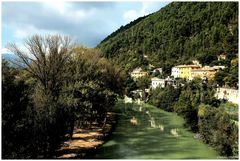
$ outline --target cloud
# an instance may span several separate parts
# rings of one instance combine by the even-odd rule
[[[29,25],[28,27],[27,25],[23,28],[18,28],[15,30],[14,37],[18,38],[19,39],[23,39],[28,37],[29,36],[33,36],[31,35],[37,34],[41,35],[48,34],[52,35],[57,34],[67,34],[65,33],[60,32],[62,31],[51,30],[47,30],[35,28],[36,27]]]
[[[162,2],[154,2],[151,4],[146,2],[142,3],[138,2],[81,2],[46,1],[42,2],[2,2],[2,22],[3,40],[4,44],[11,40],[21,41],[25,38],[33,34],[64,34],[72,36],[77,42],[89,47],[94,47],[103,39],[121,26],[141,16],[143,16],[159,9],[153,8],[153,5],[157,6]]]
[[[132,9],[125,12],[123,16],[123,17],[125,21],[125,22],[129,22],[134,20],[138,18],[139,17],[145,16],[147,13],[146,8],[147,10],[148,5],[146,5],[147,3],[142,2],[142,8],[141,8],[138,10],[135,9],[135,10]]]
[[[141,12],[139,12],[135,10],[129,10],[125,12],[123,16],[125,21],[128,22],[133,20],[141,16],[142,16]]]
[[[128,10],[123,14],[123,18],[125,21],[127,23],[136,19],[139,17],[142,17],[147,15],[153,12],[153,11],[157,11],[162,7],[168,4],[170,2],[157,3],[153,1],[151,2],[147,2],[147,1],[145,2],[141,2],[141,8],[137,9],[132,9]]]
[[[1,50],[1,54],[12,54],[11,51],[6,48],[2,48]]]

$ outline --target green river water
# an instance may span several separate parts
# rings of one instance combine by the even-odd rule
[[[117,108],[118,118],[118,122],[115,129],[110,138],[97,152],[95,156],[92,156],[92,158],[99,159],[217,159],[219,154],[207,145],[203,143],[199,140],[194,138],[194,134],[183,127],[184,122],[183,118],[180,117],[173,113],[167,112],[146,104],[142,105],[132,104],[125,104],[119,101],[116,106]],[[129,120],[137,120],[137,125],[135,125]]]

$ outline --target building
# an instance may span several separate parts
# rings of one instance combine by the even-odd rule
[[[226,67],[224,66],[213,66],[212,68],[216,70],[224,69]]]
[[[226,58],[226,54],[222,54],[218,56],[217,55],[218,61],[223,60],[227,59]]]
[[[180,76],[180,71],[178,67],[173,67],[171,71],[171,76],[173,76],[175,78],[179,78]]]
[[[205,78],[212,79],[217,71],[218,70],[212,67],[206,66],[202,67],[204,68],[194,69],[192,70],[191,74],[192,76],[190,80],[192,80],[194,78],[201,78],[201,79]]]
[[[168,85],[175,86],[175,79],[173,79],[168,76],[165,80],[165,86]]]
[[[224,99],[230,102],[237,104],[239,104],[239,99],[238,92],[239,94],[238,90],[229,88],[217,88],[216,90],[215,97],[218,99]]]
[[[138,68],[134,69],[131,73],[131,77],[134,79],[137,79],[144,76],[148,76],[148,73],[147,72],[142,70],[142,68]]]
[[[192,78],[191,74],[192,70],[197,69],[198,69],[202,66],[198,65],[179,65],[172,68],[172,73],[171,75],[175,78],[185,78],[189,80]]]
[[[155,89],[155,88],[159,87],[164,88],[169,85],[174,86],[175,86],[175,80],[171,78],[168,76],[168,77],[164,79],[156,78],[158,77],[151,78],[151,88]]]
[[[158,87],[164,88],[165,86],[165,79],[161,79],[156,77],[152,78],[151,79],[151,87],[154,89]]]

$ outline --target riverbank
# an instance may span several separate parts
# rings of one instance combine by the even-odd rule
[[[56,156],[53,158],[60,159],[82,159],[87,157],[95,152],[101,145],[105,143],[109,136],[112,132],[114,127],[115,126],[117,117],[116,118],[116,113],[110,112],[108,112],[107,115],[106,123],[102,128],[101,126],[97,124],[93,124],[89,129],[75,129],[73,134],[72,139],[69,139],[63,142],[60,147],[56,152]]]

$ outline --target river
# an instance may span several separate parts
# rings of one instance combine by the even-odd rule
[[[207,145],[203,143],[199,140],[194,138],[194,134],[183,127],[184,122],[183,118],[179,117],[174,113],[167,112],[150,105],[145,104],[141,105],[133,104],[125,104],[119,101],[116,106],[116,110],[119,116],[117,125],[111,137],[97,152],[95,156],[92,156],[92,158],[99,159],[217,159],[219,154]]]

